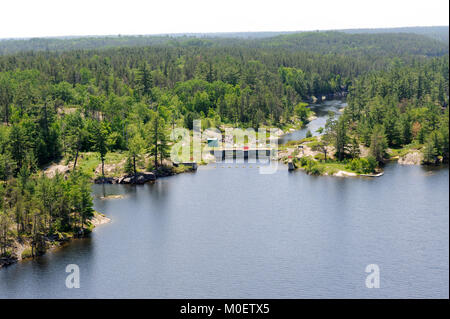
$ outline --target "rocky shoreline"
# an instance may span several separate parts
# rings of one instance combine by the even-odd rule
[[[126,184],[141,185],[150,182],[154,182],[157,178],[166,177],[172,176],[184,172],[190,172],[195,171],[197,167],[194,165],[191,167],[184,167],[183,169],[177,170],[177,166],[172,165],[170,166],[162,166],[153,172],[139,172],[135,174],[129,174],[117,177],[102,177],[100,176],[94,179],[94,184]]]
[[[423,160],[423,153],[418,151],[412,151],[414,152],[410,152],[403,156],[398,158],[398,164],[403,165],[421,165],[421,164]]]
[[[22,260],[34,258],[32,256],[28,256],[28,254],[23,254],[27,250],[31,250],[31,244],[30,240],[23,239],[19,241],[16,240],[11,246],[12,252],[10,257],[0,257],[0,269],[6,267],[15,263]],[[91,230],[87,230],[81,234],[75,234],[45,237],[45,250],[39,252],[37,256],[43,255],[47,252],[59,247],[75,238],[81,238],[85,237],[90,234]],[[105,215],[98,212],[94,212],[94,216],[90,221],[92,228],[111,222],[110,218],[106,217]]]
[[[342,90],[338,92],[325,94],[325,95],[312,96],[306,99],[305,101],[309,103],[320,103],[326,100],[342,99],[346,97],[348,95],[348,91],[346,88],[342,88]]]
[[[94,183],[99,184],[144,184],[148,182],[154,181],[156,180],[156,176],[157,175],[152,172],[142,172],[144,173],[139,173],[135,175],[127,175],[119,177],[97,177],[94,181]]]

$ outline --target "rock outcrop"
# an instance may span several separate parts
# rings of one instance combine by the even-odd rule
[[[398,160],[398,164],[407,165],[420,165],[423,159],[423,155],[421,152],[417,151],[413,152],[411,152],[402,157],[401,156]]]
[[[141,172],[143,173],[138,173],[135,175],[129,175],[121,177],[101,177],[97,178],[94,182],[97,184],[144,184],[148,182],[155,181],[156,179],[156,175],[152,172]]]

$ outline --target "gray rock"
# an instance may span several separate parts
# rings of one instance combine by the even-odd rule
[[[132,180],[130,177],[126,177],[122,179],[122,184],[130,184]]]

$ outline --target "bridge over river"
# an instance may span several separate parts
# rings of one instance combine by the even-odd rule
[[[240,148],[233,148],[216,148],[209,150],[210,154],[216,158],[216,161],[223,161],[227,159],[242,159],[246,160],[250,159],[261,160],[268,160],[275,155],[276,149],[270,147],[250,148],[246,147]]]

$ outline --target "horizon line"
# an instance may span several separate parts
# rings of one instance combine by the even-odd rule
[[[179,32],[157,33],[150,33],[120,34],[122,33],[114,34],[104,34],[74,35],[76,34],[69,35],[47,36],[17,37],[12,37],[0,38],[0,41],[9,40],[23,40],[23,41],[35,39],[60,39],[64,40],[64,38],[86,38],[119,37],[149,37],[153,36],[158,37],[183,36],[188,36],[190,35],[194,37],[198,35],[237,34],[251,33],[255,34],[260,33],[293,33],[316,32],[344,31],[357,30],[379,30],[398,29],[421,28],[441,28],[445,27],[449,28],[449,25],[418,25],[414,26],[381,27],[367,27],[355,28],[333,29],[320,29],[298,30],[288,30],[276,31],[272,30],[250,31],[233,31],[199,32]]]

